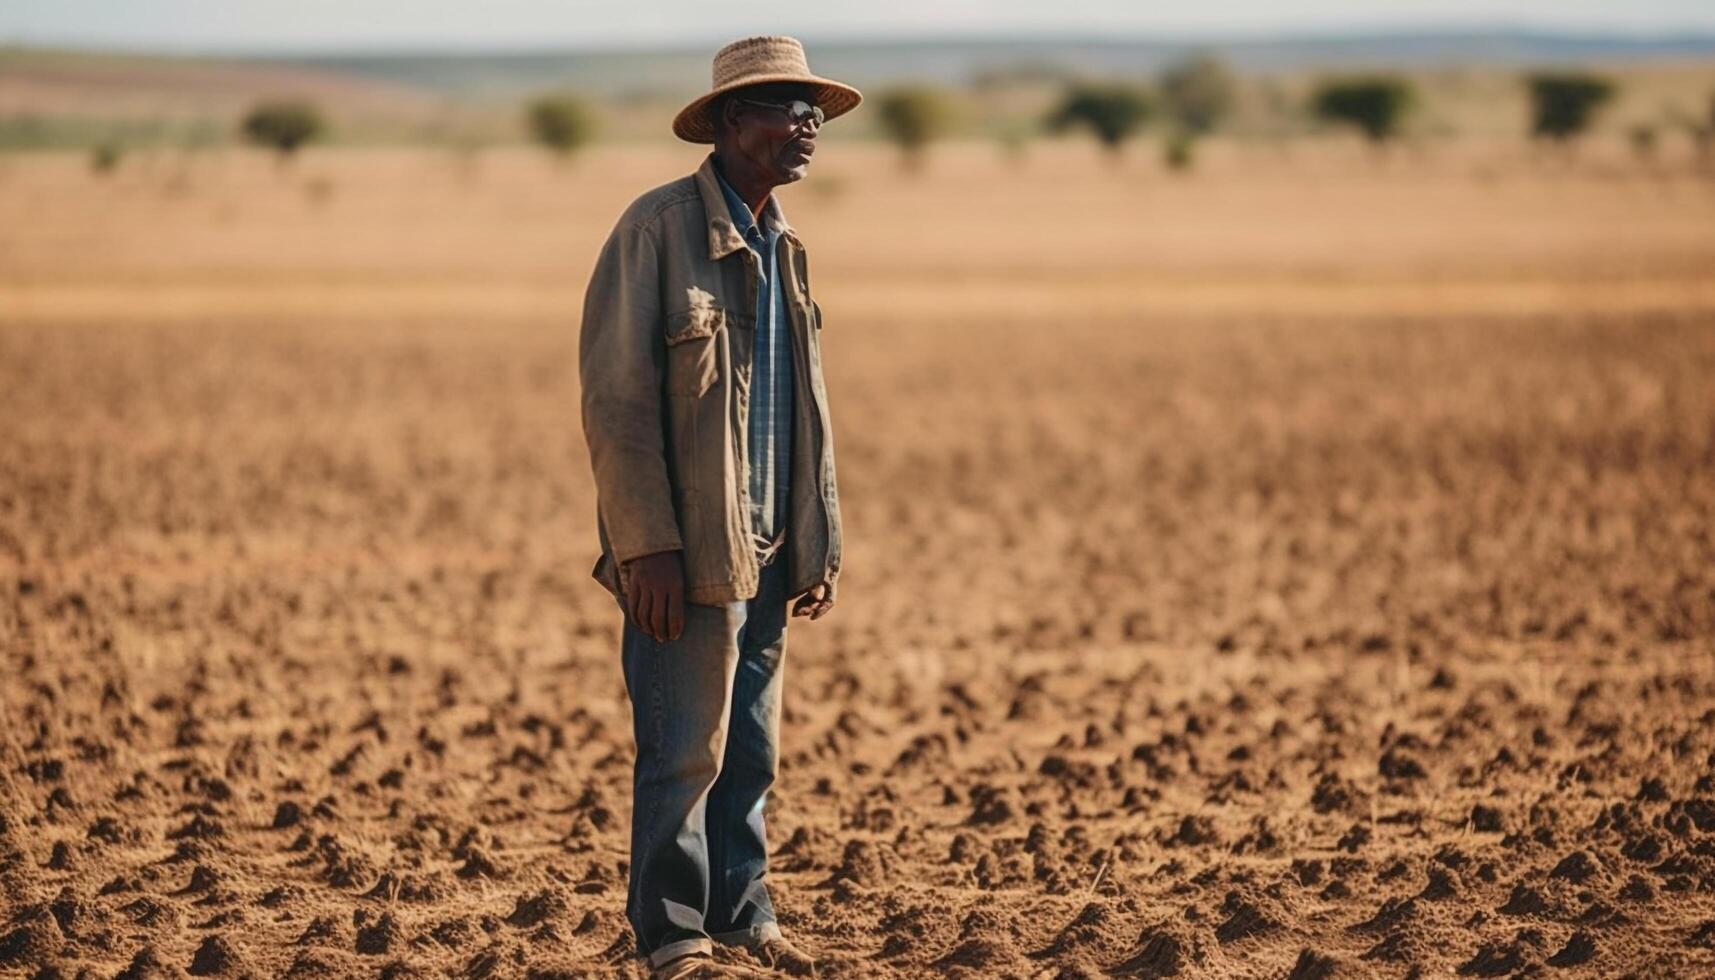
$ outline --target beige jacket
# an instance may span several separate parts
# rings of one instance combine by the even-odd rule
[[[683,548],[689,602],[716,604],[754,597],[759,577],[748,505],[748,395],[760,277],[756,258],[732,223],[709,155],[695,174],[647,192],[627,208],[600,253],[586,295],[580,339],[582,418],[597,492],[600,557],[591,574],[612,593],[623,596],[623,563],[641,555]],[[821,310],[810,297],[805,246],[775,208],[769,209],[784,228],[779,255],[795,367],[790,506],[785,543],[775,561],[787,560],[789,595],[796,596],[840,572],[841,544],[831,427],[820,357]]]

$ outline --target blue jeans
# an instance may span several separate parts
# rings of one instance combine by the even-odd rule
[[[786,635],[786,561],[776,560],[762,566],[757,594],[752,599],[719,605],[685,604],[685,624],[679,639],[659,644],[626,620],[622,638],[623,669],[633,711],[636,754],[627,913],[640,951],[654,966],[690,952],[709,950],[713,941],[748,945],[781,935],[766,882],[767,852],[763,808],[778,769],[782,666]]]

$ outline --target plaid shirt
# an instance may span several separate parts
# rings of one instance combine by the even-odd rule
[[[756,257],[762,277],[756,306],[754,351],[752,359],[748,425],[749,460],[748,485],[752,524],[758,539],[758,551],[767,556],[772,554],[771,541],[787,524],[793,409],[793,357],[777,261],[780,233],[778,201],[771,195],[762,215],[767,229],[759,228],[750,209],[716,170],[717,178],[736,227]]]

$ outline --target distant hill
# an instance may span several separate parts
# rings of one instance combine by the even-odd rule
[[[210,143],[227,138],[232,123],[247,107],[264,98],[300,97],[325,106],[348,131],[383,137],[409,134],[436,119],[448,97],[437,91],[398,85],[381,76],[348,74],[325,66],[279,60],[178,56],[0,47],[0,148],[28,148],[85,145],[99,139],[117,137],[133,142]]]
[[[873,86],[907,79],[959,84],[995,75],[1030,74],[1045,76],[1149,74],[1192,51],[1216,51],[1241,70],[1263,73],[1313,68],[1495,66],[1581,62],[1628,62],[1715,58],[1715,35],[1632,37],[1514,31],[1362,34],[1226,40],[955,40],[810,43],[812,62],[818,72]],[[279,60],[465,97],[508,98],[543,88],[566,87],[603,95],[674,96],[697,90],[707,82],[710,50],[672,49],[605,51],[552,50],[506,53],[336,54],[292,57]]]
[[[519,104],[529,94],[551,89],[571,89],[597,101],[603,140],[667,139],[661,119],[708,83],[710,49],[627,50],[190,56],[0,46],[0,150],[89,147],[111,140],[130,145],[198,146],[230,141],[243,110],[264,97],[299,96],[313,100],[329,114],[334,142],[426,142],[463,148],[524,138]],[[1264,39],[1037,39],[809,42],[815,69],[872,89],[907,80],[964,86],[966,134],[1014,132],[1040,118],[1064,79],[1081,76],[1149,77],[1192,51],[1212,51],[1255,79],[1261,106],[1240,107],[1234,130],[1292,129],[1311,72],[1375,66],[1418,74],[1432,108],[1419,116],[1422,131],[1516,133],[1524,110],[1516,70],[1525,65],[1598,64],[1623,76],[1622,103],[1605,114],[1612,121],[1658,122],[1664,112],[1701,114],[1715,85],[1715,35],[1650,38],[1492,31],[1311,36]],[[874,136],[873,124],[860,119],[841,133]]]

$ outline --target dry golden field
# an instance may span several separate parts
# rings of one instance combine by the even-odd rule
[[[783,775],[769,820],[785,926],[856,978],[1715,977],[1715,179],[1675,164],[1648,171],[1598,147],[1570,169],[1495,143],[1372,161],[1348,147],[1214,148],[1201,173],[1173,179],[1141,155],[1110,168],[1082,145],[1044,145],[1015,167],[984,146],[951,147],[911,179],[878,147],[833,143],[784,205],[809,242],[834,411],[848,559],[835,612],[791,627]],[[467,161],[415,151],[313,151],[289,169],[243,153],[130,159],[106,181],[72,155],[0,159],[0,977],[606,977],[632,969],[623,910],[631,748],[613,604],[593,581],[593,502],[577,412],[575,345],[582,288],[596,247],[629,197],[697,165],[697,150],[645,146],[600,150],[564,168],[519,149]]]

